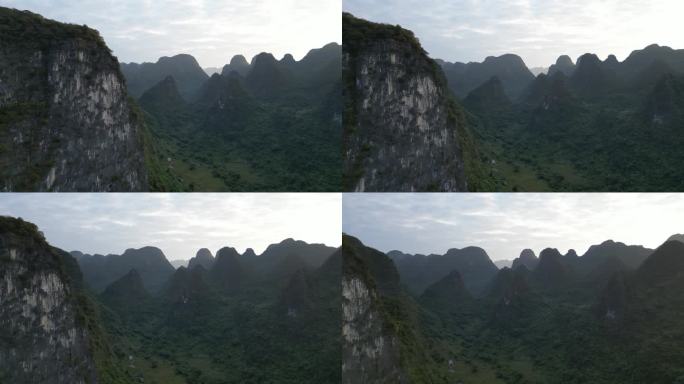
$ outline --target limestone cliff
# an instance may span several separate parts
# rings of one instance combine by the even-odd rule
[[[342,310],[342,331],[343,339],[342,362],[342,383],[400,383],[407,382],[405,375],[401,372],[399,360],[400,349],[398,337],[390,331],[381,312],[381,305],[378,291],[374,280],[369,272],[370,268],[360,251],[361,243],[354,239],[345,235],[343,242]]]
[[[358,191],[462,191],[467,189],[466,175],[468,166],[466,158],[470,158],[471,145],[464,112],[451,97],[443,73],[437,64],[429,58],[411,32],[397,27],[372,23],[343,14],[343,67],[345,110],[344,119],[344,189]]]
[[[15,383],[98,383],[95,360],[89,342],[90,335],[83,323],[83,308],[76,298],[78,268],[70,255],[49,246],[34,225],[14,218],[0,217],[0,382]]]
[[[119,65],[97,32],[84,26],[69,25],[47,20],[38,15],[0,7],[0,165],[0,191],[138,191],[147,189],[147,173],[145,168],[142,138],[143,126],[128,99],[125,81],[119,70]]]

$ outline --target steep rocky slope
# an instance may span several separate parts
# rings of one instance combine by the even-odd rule
[[[359,191],[461,191],[474,187],[471,173],[476,166],[473,146],[466,125],[466,115],[451,97],[444,76],[439,67],[425,52],[411,32],[397,27],[367,22],[345,13],[343,17],[343,72],[345,108],[343,142],[344,164],[344,189]]]
[[[84,26],[69,25],[48,20],[32,13],[0,8],[0,190],[59,191],[137,191],[147,189],[147,172],[144,165],[144,154],[142,140],[142,124],[128,100],[125,83],[117,62],[97,32]]]
[[[103,378],[112,379],[111,372],[104,376],[108,365],[103,360],[101,337],[92,305],[81,291],[80,272],[74,260],[66,253],[50,246],[34,225],[17,219],[0,216],[0,383],[86,383],[111,382]]]
[[[405,382],[406,378],[399,366],[399,341],[397,336],[390,331],[381,312],[380,290],[376,281],[379,275],[372,273],[373,265],[381,264],[384,255],[377,251],[366,248],[357,239],[344,235],[343,240],[342,310],[342,334],[343,338],[342,361],[342,373],[343,383],[398,383]],[[395,270],[393,274],[389,274],[398,286],[398,275]]]

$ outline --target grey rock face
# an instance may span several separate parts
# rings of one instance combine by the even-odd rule
[[[82,27],[67,25],[41,19],[43,24],[52,26],[50,32],[34,31],[34,19],[40,16],[23,12],[3,10],[0,14],[0,24],[8,17],[21,26],[15,31],[4,32],[0,37],[0,123],[2,128],[0,136],[0,190],[7,191],[23,190],[34,191],[138,191],[147,189],[147,174],[145,169],[142,139],[142,124],[128,101],[125,82],[119,71],[117,62],[95,31]],[[20,32],[25,30],[38,35],[21,38]]]
[[[0,380],[8,383],[71,384],[73,383],[97,383],[95,363],[88,342],[89,336],[84,326],[80,324],[74,290],[67,275],[60,266],[60,257],[71,257],[52,248],[39,236],[26,236],[17,231],[8,230],[5,222],[13,221],[13,226],[20,221],[1,217],[3,221],[0,233],[0,341]]]
[[[346,86],[345,97],[350,98],[354,105],[354,121],[345,124],[344,162],[345,190],[368,191],[461,191],[466,189],[462,150],[459,143],[458,121],[450,112],[447,87],[441,71],[434,62],[408,42],[387,38],[374,41],[352,51],[345,49],[343,56],[343,72]]]
[[[378,310],[376,292],[370,289],[360,276],[346,275],[342,281],[343,307],[342,332],[343,338],[342,363],[342,373],[343,383],[400,383],[405,381],[397,363],[399,359],[399,342],[395,335],[387,334],[383,331],[382,317]]]

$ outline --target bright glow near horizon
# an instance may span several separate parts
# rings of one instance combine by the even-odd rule
[[[483,61],[486,57],[512,53],[520,55],[529,67],[547,67],[555,62],[559,55],[568,54],[574,61],[583,53],[594,53],[604,60],[609,54],[615,54],[620,61],[624,60],[631,51],[656,43],[678,49],[684,48],[684,35],[681,24],[681,17],[684,13],[684,2],[677,0],[579,0],[575,1],[559,0],[343,0],[343,9],[357,16],[377,22],[399,25],[414,32],[431,57],[460,62]]]
[[[546,247],[558,248],[562,254],[572,247],[581,256],[590,246],[610,239],[628,244],[656,248],[674,234],[684,232],[684,194],[572,193],[537,194],[533,193],[463,193],[428,193],[406,194],[345,194],[343,200],[343,230],[368,245],[384,252],[395,250],[413,254],[443,254],[450,248],[462,248],[468,246],[479,246],[486,250],[492,260],[515,259],[524,248],[532,248],[537,255]]]
[[[327,193],[194,193],[188,194],[174,193],[4,193],[0,197],[0,215],[18,217],[37,225],[52,245],[68,251],[77,250],[87,253],[120,254],[126,249],[152,245],[161,248],[169,260],[192,258],[199,248],[207,247],[214,253],[223,246],[235,247],[240,253],[250,246],[258,255],[270,244],[289,238],[338,247],[341,241],[341,194]]]
[[[248,0],[234,1],[212,0],[94,0],[0,0],[0,6],[28,10],[54,20],[89,26],[98,30],[120,62],[156,62],[159,57],[185,53],[193,55],[203,67],[223,67],[233,55],[242,54],[249,60],[258,53],[270,51],[277,59],[290,52],[297,59],[301,59],[310,49],[319,48],[330,42],[341,43],[341,0]]]

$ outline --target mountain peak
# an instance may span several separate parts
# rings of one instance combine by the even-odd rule
[[[293,55],[288,53],[287,55],[286,53],[280,61],[282,63],[288,65],[296,63],[296,62],[293,56],[291,56]]]
[[[129,256],[127,257],[138,257],[151,260],[159,260],[161,259],[166,260],[166,257],[161,249],[153,246],[145,246],[138,249],[132,248],[126,249],[121,257]]]
[[[531,271],[535,269],[539,261],[533,250],[529,249],[523,249],[520,254],[519,257],[514,260],[511,267],[512,270],[515,270],[522,266],[526,268],[527,270]]]
[[[188,54],[178,54],[170,57],[164,56],[159,58],[157,63],[162,64],[187,65],[190,65],[194,67],[197,67],[201,69],[198,62],[192,55]]]
[[[271,53],[263,52],[258,54],[252,59],[252,66],[265,65],[273,65],[277,63],[277,60]]]
[[[647,284],[661,284],[673,278],[684,278],[684,242],[674,240],[666,242],[655,250],[642,264],[639,268],[636,273],[638,281]]]
[[[567,253],[563,256],[566,258],[570,258],[574,259],[579,257],[575,250],[573,249],[569,249]]]
[[[247,248],[243,254],[242,255],[243,259],[245,257],[255,257],[257,256],[255,252],[252,248]]]
[[[684,234],[675,234],[671,236],[670,236],[667,241],[678,241],[684,243]]]
[[[234,67],[237,66],[248,66],[249,64],[245,57],[243,55],[239,54],[240,55],[234,55],[231,59],[229,65]]]
[[[574,64],[571,58],[567,55],[562,55],[557,58],[557,59],[555,64],[560,67],[565,67],[574,66]]]
[[[213,259],[213,256],[210,250],[206,248],[202,248],[198,250],[195,257],[201,259]]]
[[[647,46],[642,50],[645,51],[672,51],[673,49],[667,46],[660,46],[659,44],[655,43]]]
[[[505,54],[498,56],[489,56],[485,58],[484,63],[488,64],[497,63],[503,63],[509,65],[513,65],[517,67],[526,67],[524,62],[522,58],[515,54]]]
[[[560,55],[556,61],[556,63],[550,66],[548,72],[547,72],[549,76],[553,75],[559,72],[564,74],[569,77],[572,74],[576,67],[571,58],[567,55]]]
[[[610,54],[604,62],[604,64],[615,65],[619,64],[619,63],[615,55],[614,54]]]
[[[604,68],[598,56],[594,54],[587,53],[578,58],[577,65],[571,77],[571,85],[573,89],[583,96],[595,96],[605,92],[610,85],[610,79],[608,74],[613,72],[608,68]]]
[[[230,63],[224,66],[220,75],[227,76],[234,72],[244,77],[248,72],[250,68],[250,64],[247,62],[246,58],[242,55],[236,55],[231,58]]]
[[[598,66],[601,62],[597,55],[592,53],[586,53],[582,55],[577,59],[577,67],[590,65],[594,65]]]
[[[195,257],[191,258],[188,264],[188,269],[191,270],[197,267],[202,267],[208,270],[213,266],[215,259],[210,250],[206,248],[200,248],[197,252]]]
[[[519,257],[522,259],[532,259],[532,258],[536,259],[537,257],[535,253],[532,249],[523,249],[520,254]]]

